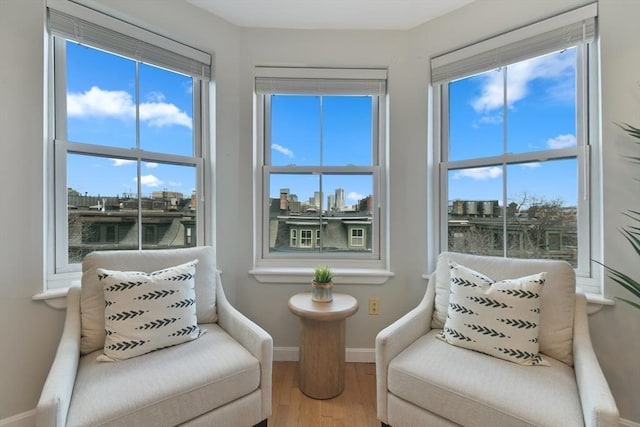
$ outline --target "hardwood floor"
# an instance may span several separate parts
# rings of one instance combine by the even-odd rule
[[[345,370],[345,389],[340,395],[332,399],[324,400],[316,400],[308,397],[301,392],[298,387],[298,362],[274,362],[272,379],[273,383],[273,391],[272,395],[273,413],[268,422],[269,427],[368,427],[381,426],[376,416],[375,365],[371,363],[347,363]]]

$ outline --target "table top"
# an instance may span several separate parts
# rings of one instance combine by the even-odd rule
[[[330,302],[316,302],[311,299],[311,292],[295,294],[289,299],[288,306],[290,311],[296,315],[306,319],[330,321],[331,320],[340,320],[350,316],[356,313],[359,307],[358,302],[353,296],[347,294],[333,293],[333,300]]]

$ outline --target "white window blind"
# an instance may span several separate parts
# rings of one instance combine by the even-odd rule
[[[574,10],[519,29],[431,59],[431,80],[433,84],[439,84],[469,76],[511,64],[533,57],[549,53],[584,42],[590,42],[594,40],[596,29],[595,18],[597,14],[597,4],[595,3]]]
[[[81,6],[71,4],[55,2],[49,2],[68,10],[64,11],[48,7],[48,24],[50,32],[55,35],[83,44],[108,51],[143,62],[161,67],[203,80],[211,80],[211,55],[117,19]]]
[[[312,93],[316,94],[353,95],[384,95],[386,91],[387,70],[381,69],[306,69],[273,67],[256,67],[255,91],[259,94],[307,94]]]

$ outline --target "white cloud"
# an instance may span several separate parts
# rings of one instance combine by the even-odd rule
[[[70,117],[85,117],[89,116],[100,117],[113,117],[123,119],[133,117],[134,112],[132,99],[130,94],[124,91],[112,91],[102,90],[96,86],[83,93],[69,93],[67,97],[67,112]]]
[[[572,76],[570,72],[574,58],[570,55],[554,54],[535,58],[508,66],[507,81],[508,88],[507,97],[507,106],[512,109],[516,102],[527,96],[529,89],[529,84],[536,79],[558,79],[558,88],[564,89],[551,92],[556,99],[560,93],[567,94],[566,81]],[[471,105],[477,113],[486,114],[504,106],[503,79],[503,73],[497,72],[490,72],[482,75],[483,82],[480,96],[472,100]]]
[[[146,162],[145,165],[149,169],[158,167],[158,163],[154,162]]]
[[[67,93],[67,109],[69,117],[94,117],[115,118],[123,120],[130,120],[135,118],[135,106],[132,96],[125,91],[117,91],[103,90],[96,86],[92,86],[89,90],[82,93]],[[157,92],[151,92],[148,96],[149,101],[140,104],[140,119],[147,122],[151,126],[159,127],[173,125],[180,125],[192,129],[192,119],[175,105],[164,101],[164,94]]]
[[[160,179],[153,175],[149,174],[150,175],[145,175],[141,176],[141,185],[149,187],[158,187],[164,184],[164,182],[160,180]],[[137,178],[134,177],[133,180],[137,182]]]
[[[487,167],[476,168],[461,170],[457,171],[454,175],[454,179],[465,178],[470,178],[474,180],[484,180],[497,178],[502,176],[502,168],[497,166]]]
[[[529,163],[523,163],[518,165],[521,167],[532,169],[535,169],[541,167],[541,163],[539,162],[533,162]]]
[[[365,198],[365,196],[359,193],[355,192],[348,192],[350,193],[346,194],[346,199],[350,201],[356,202]]]
[[[110,160],[114,161],[113,162],[113,166],[117,167],[125,165],[134,164],[137,162],[134,160],[122,159],[114,158]]]
[[[272,149],[273,149],[290,158],[294,158],[294,154],[293,151],[285,147],[278,144],[272,144]]]
[[[152,91],[148,93],[146,97],[149,102],[163,102],[166,98],[164,94],[160,92],[156,91]]]
[[[569,134],[562,134],[548,140],[547,143],[547,147],[551,149],[559,149],[572,147],[576,147],[576,139],[575,135]]]
[[[149,102],[140,104],[140,119],[143,121],[148,121],[150,126],[159,127],[174,125],[181,125],[191,129],[192,125],[192,119],[184,112],[180,111],[178,107],[172,104],[161,102]]]

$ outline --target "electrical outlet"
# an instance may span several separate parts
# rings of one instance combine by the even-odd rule
[[[373,297],[369,299],[369,307],[368,314],[372,315],[376,315],[379,314],[380,299],[376,297]]]

